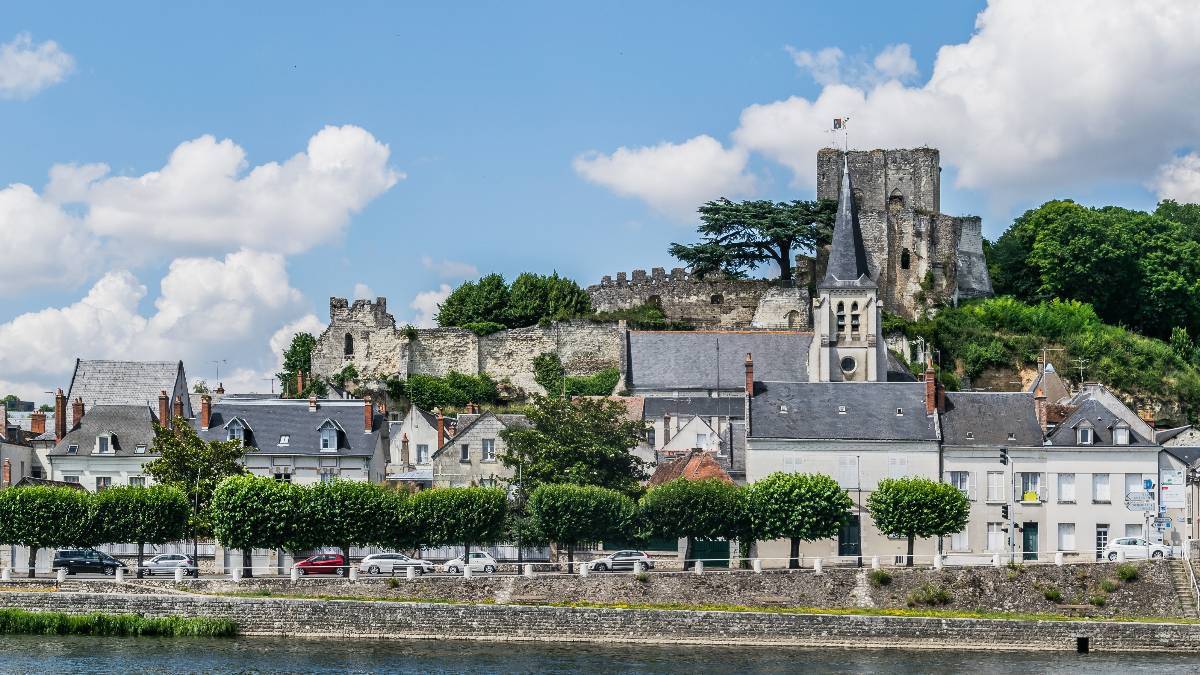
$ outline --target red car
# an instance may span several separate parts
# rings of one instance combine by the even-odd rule
[[[295,563],[294,566],[301,575],[316,574],[334,574],[341,576],[346,574],[346,564],[342,554],[318,554]]]

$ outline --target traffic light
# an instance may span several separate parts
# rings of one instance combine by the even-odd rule
[[[1008,465],[1009,461],[1008,450],[1007,448],[1000,448],[1000,463],[1003,465]]]
[[[1007,520],[1010,518],[1010,506],[1007,504],[1002,504],[1001,507],[1001,513],[1002,519]]]

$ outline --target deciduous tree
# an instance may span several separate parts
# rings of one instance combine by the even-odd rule
[[[741,539],[750,537],[750,526],[746,490],[726,481],[715,478],[696,480],[679,478],[649,490],[640,501],[642,520],[648,526],[651,536],[676,538],[683,537],[687,539],[685,561],[692,561],[695,539]]]
[[[419,491],[407,500],[407,506],[413,527],[423,535],[419,538],[422,544],[437,546],[465,545],[465,555],[469,555],[471,545],[494,543],[503,537],[507,508],[507,496],[504,490],[499,488],[463,487],[450,487]]]
[[[539,530],[550,540],[567,549],[568,557],[568,572],[573,572],[573,555],[575,547],[582,543],[600,541],[610,538],[623,538],[630,533],[636,508],[634,501],[620,492],[600,487],[568,484],[542,484],[530,494],[528,505],[530,513],[537,520]]]
[[[335,546],[341,550],[347,567],[343,573],[348,574],[351,547],[384,543],[388,532],[389,510],[395,505],[386,489],[379,485],[359,481],[335,480],[300,488],[301,499],[300,512],[305,515],[303,521],[295,526],[297,541],[288,546],[293,549]]]
[[[251,551],[255,548],[295,548],[297,543],[309,541],[301,530],[307,517],[303,510],[303,499],[300,487],[265,477],[241,475],[227,478],[219,484],[213,494],[210,508],[212,527],[219,541],[228,548],[243,551],[243,574],[248,577],[253,575]]]
[[[847,520],[853,502],[835,480],[826,475],[776,472],[752,484],[749,495],[749,513],[754,535],[760,539],[790,538],[789,568],[799,568],[799,545],[801,541],[811,541],[833,537]]]
[[[883,479],[867,500],[867,507],[878,529],[885,534],[907,537],[907,565],[912,567],[915,538],[943,536],[962,531],[969,519],[970,503],[964,494],[952,485],[918,477]]]
[[[183,539],[187,535],[191,508],[185,493],[174,486],[156,485],[151,487],[122,486],[105,489],[90,498],[92,530],[98,541],[110,543],[137,543],[137,577],[143,577],[144,549],[146,544],[158,545]]]
[[[38,549],[66,546],[83,546],[97,543],[96,534],[89,527],[89,495],[85,491],[66,487],[28,486],[0,490],[0,542],[29,547],[28,576],[32,579],[35,575]]]

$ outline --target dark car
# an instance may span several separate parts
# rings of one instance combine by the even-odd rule
[[[301,575],[318,574],[336,574],[340,576],[346,574],[346,562],[341,554],[318,554],[297,562],[293,565]]]
[[[68,574],[89,573],[102,573],[106,575],[114,575],[118,568],[125,569],[127,565],[108,554],[91,548],[85,549],[61,549],[56,551],[52,566],[54,570],[65,569]]]

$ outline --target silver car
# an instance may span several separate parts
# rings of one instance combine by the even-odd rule
[[[368,555],[361,560],[359,567],[360,572],[368,574],[394,574],[399,571],[406,571],[409,567],[414,568],[417,574],[433,573],[437,567],[431,562],[412,558],[400,553],[378,553]]]
[[[144,575],[167,574],[174,574],[176,568],[183,568],[187,576],[198,576],[198,566],[189,556],[182,554],[160,554],[144,562],[142,566]]]
[[[1119,557],[1118,553],[1123,552],[1126,559],[1144,559],[1148,558],[1159,559],[1172,557],[1171,548],[1162,544],[1152,543],[1141,537],[1122,537],[1109,542],[1102,555],[1110,561],[1116,561]]]

